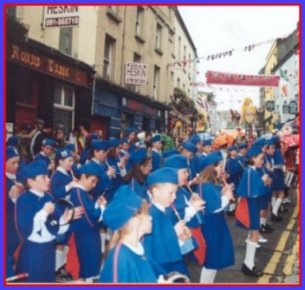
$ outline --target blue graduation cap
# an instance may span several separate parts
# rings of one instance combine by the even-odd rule
[[[232,145],[228,147],[228,151],[230,152],[233,151],[237,151],[238,150],[237,146],[233,145]]]
[[[179,169],[185,169],[189,168],[188,162],[186,157],[180,154],[175,154],[177,155],[173,155],[165,159],[164,164],[164,166]]]
[[[196,154],[197,150],[196,146],[192,143],[190,142],[184,142],[183,144],[182,142],[182,147],[186,150],[192,152],[194,154]]]
[[[129,140],[127,138],[123,138],[122,140],[121,138],[121,144],[127,143],[128,144],[129,144]]]
[[[60,148],[62,149],[58,149],[57,148],[55,157],[57,161],[60,160],[67,159],[65,158],[72,157],[72,152],[69,150],[65,148]]]
[[[258,146],[262,147],[266,145],[266,139],[262,137],[258,139],[251,145],[254,146]]]
[[[82,174],[93,175],[99,178],[100,178],[101,173],[101,169],[98,164],[97,164],[94,162],[88,162],[80,167],[77,171],[77,175],[80,177]]]
[[[128,127],[125,131],[126,134],[129,135],[133,133],[136,133],[140,131],[136,128],[134,127]]]
[[[194,145],[198,145],[197,144],[202,142],[202,141],[199,135],[198,134],[194,134],[194,136],[193,134],[189,140],[189,142],[193,143]]]
[[[209,140],[204,140],[203,145],[204,146],[211,146],[213,141],[211,140],[213,139],[207,139]]]
[[[121,139],[115,138],[117,139],[111,139],[109,142],[109,146],[114,148],[118,147],[121,143]]]
[[[6,161],[10,159],[15,157],[19,157],[19,154],[17,150],[12,146],[7,146],[6,149]]]
[[[179,151],[176,149],[167,149],[169,150],[165,150],[162,154],[163,158],[166,158],[176,154],[179,154]]]
[[[91,148],[92,150],[96,150],[98,151],[103,150],[105,151],[109,149],[110,147],[109,143],[108,141],[100,140],[93,140],[91,143]]]
[[[7,146],[10,146],[17,147],[19,143],[19,138],[16,136],[12,136],[10,137],[9,137],[6,143]]]
[[[161,183],[169,183],[178,184],[178,178],[177,169],[168,167],[163,167],[157,170],[156,170],[150,174],[147,178],[147,183],[150,188],[153,185]]]
[[[140,148],[140,149],[132,153],[129,158],[128,163],[129,167],[133,167],[137,165],[142,163],[147,156],[147,150],[144,148]]]
[[[66,149],[71,151],[72,152],[76,151],[74,150],[76,149],[74,144],[70,143],[68,143],[65,147]]]
[[[22,167],[20,177],[22,181],[25,181],[30,178],[34,178],[37,176],[42,175],[46,175],[48,174],[48,170],[46,165],[44,162],[38,161],[34,161]]]
[[[220,151],[214,151],[208,155],[200,158],[199,167],[200,167],[200,171],[204,170],[204,169],[210,165],[215,164],[219,162],[223,159],[222,155]]]
[[[151,140],[152,144],[153,143],[160,141],[161,141],[161,136],[159,135],[154,135]]]
[[[238,149],[246,149],[247,148],[247,144],[245,143],[241,143],[238,145]]]
[[[266,137],[265,141],[265,145],[269,146],[274,145],[273,139],[272,138],[268,138],[268,140]]]
[[[103,222],[107,226],[113,231],[117,230],[121,228],[138,212],[142,205],[143,201],[141,198],[134,193],[130,185],[123,185],[116,191],[112,200],[107,206],[103,215]]]
[[[48,146],[55,147],[55,140],[47,138],[48,139],[44,139],[42,142],[42,146]]]
[[[256,145],[253,144],[252,146],[247,152],[245,157],[248,159],[252,157],[255,157],[262,153],[262,146]]]

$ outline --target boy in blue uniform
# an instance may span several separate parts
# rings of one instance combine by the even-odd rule
[[[151,151],[152,157],[152,171],[154,171],[158,169],[162,166],[163,161],[162,157],[162,153],[161,148],[162,150],[162,144],[160,135],[156,135],[151,138],[152,145],[152,153]]]
[[[228,180],[227,178],[228,183],[232,183],[234,184],[234,188],[237,188],[244,169],[240,161],[238,160],[237,155],[237,148],[235,145],[231,145],[233,146],[228,147],[228,157],[225,166],[225,170],[228,175]],[[236,205],[234,201],[231,201],[228,208],[227,214],[230,215],[234,215],[235,211]]]
[[[152,204],[149,210],[152,220],[153,225],[151,234],[144,236],[143,244],[149,261],[155,261],[159,266],[159,268],[154,267],[154,269],[156,276],[164,274],[164,272],[160,272],[160,267],[164,269],[165,273],[176,271],[184,274],[188,273],[186,266],[184,264],[180,250],[178,237],[182,238],[179,243],[184,244],[183,237],[185,229],[186,231],[185,221],[179,221],[174,227],[169,216],[167,215],[166,210],[171,205],[175,198],[178,185],[177,170],[172,168],[164,167],[150,174],[147,180],[150,192],[152,195]]]
[[[151,232],[152,225],[151,218],[148,214],[148,204],[132,191],[130,185],[124,185],[116,192],[113,199],[106,208],[103,219],[105,224],[114,232],[109,244],[109,250],[100,278],[100,282],[111,283],[157,283],[157,278],[151,266],[146,258],[143,246],[140,240],[143,236]]]
[[[37,161],[44,162],[49,172],[49,177],[55,168],[55,162],[51,159],[51,155],[52,156],[55,144],[55,141],[52,139],[44,139],[42,142],[41,150],[35,157],[33,161]]]
[[[6,161],[5,165],[6,175],[6,239],[7,267],[7,278],[9,278],[9,272],[12,277],[14,272],[13,267],[15,265],[13,256],[20,242],[20,239],[18,235],[16,229],[14,213],[15,215],[15,206],[17,198],[19,197],[24,188],[22,184],[17,182],[16,175],[19,165],[20,158],[18,153],[15,148],[11,146],[6,146]]]
[[[51,181],[51,192],[55,199],[56,200],[64,198],[69,200],[69,192],[72,187],[76,184],[76,180],[73,179],[72,172],[73,159],[71,151],[64,149],[56,149],[56,160],[57,166],[56,170],[52,176]],[[55,269],[56,273],[56,281],[63,281],[72,280],[71,275],[66,271],[65,266],[67,259],[68,248],[68,244],[71,234],[65,234],[64,239],[57,244],[56,249],[56,265]]]
[[[17,199],[16,208],[17,231],[23,239],[23,241],[16,269],[17,274],[24,273],[28,273],[29,275],[25,282],[55,282],[55,244],[57,234],[61,234],[67,231],[69,225],[59,226],[59,224],[65,223],[72,218],[72,210],[65,211],[60,217],[54,205],[52,196],[46,193],[49,189],[49,178],[47,174],[47,170],[44,163],[34,162],[24,166],[22,175],[29,189],[26,191]],[[79,219],[80,215],[78,211],[74,217]],[[51,214],[55,217],[50,218]]]
[[[75,234],[75,239],[80,268],[79,277],[88,282],[93,282],[93,279],[98,276],[101,263],[101,243],[99,222],[102,221],[104,209],[105,209],[106,201],[101,195],[95,202],[90,198],[89,193],[97,184],[100,173],[100,168],[96,163],[92,162],[84,165],[79,169],[80,178],[77,184],[70,190],[70,199],[74,206],[79,206],[83,208],[84,213],[80,219],[72,223],[72,230]]]

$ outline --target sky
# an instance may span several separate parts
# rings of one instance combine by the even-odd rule
[[[197,82],[205,82],[205,72],[208,70],[231,73],[246,74],[258,74],[259,70],[265,65],[267,55],[272,45],[272,42],[258,46],[251,51],[244,51],[244,46],[287,36],[295,30],[299,17],[299,11],[297,6],[179,6],[178,8],[183,19],[196,47],[198,57],[203,57],[208,55],[227,51],[234,48],[233,56],[210,61],[202,60],[198,64],[197,70],[199,73],[197,77]],[[197,87],[198,90],[207,91],[212,91],[216,94],[217,109],[221,110],[236,109],[240,111],[242,100],[247,96],[251,97],[255,105],[258,106],[259,87],[249,86],[225,86],[215,85],[212,90],[202,87]]]

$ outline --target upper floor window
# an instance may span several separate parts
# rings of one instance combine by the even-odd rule
[[[109,79],[113,77],[114,62],[115,44],[115,39],[110,36],[107,34],[106,33],[105,41],[104,54],[103,73],[103,77],[107,79]]]
[[[71,55],[72,53],[72,42],[73,32],[72,27],[61,27],[60,29],[59,50],[64,53],[68,55]]]

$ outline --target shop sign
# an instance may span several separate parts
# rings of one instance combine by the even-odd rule
[[[55,27],[59,27],[78,26],[79,24],[79,8],[78,6],[70,5],[65,5],[59,6],[54,5],[50,6],[45,6],[44,10],[43,27],[46,28]]]

